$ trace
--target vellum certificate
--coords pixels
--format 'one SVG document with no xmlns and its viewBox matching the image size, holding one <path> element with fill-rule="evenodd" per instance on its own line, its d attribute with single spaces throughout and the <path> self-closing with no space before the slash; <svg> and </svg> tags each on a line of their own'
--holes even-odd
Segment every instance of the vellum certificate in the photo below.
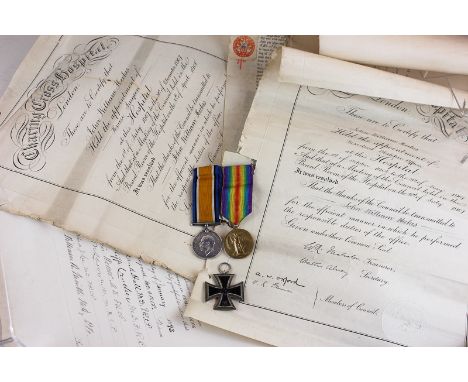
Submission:
<svg viewBox="0 0 468 382">
<path fill-rule="evenodd" d="M 189 215 L 192 168 L 218 162 L 222 145 L 224 96 L 226 80 L 226 37 L 76 37 L 41 37 L 22 64 L 0 104 L 0 205 L 3 210 L 40 219 L 110 245 L 124 253 L 142 258 L 146 261 L 164 265 L 184 276 L 192 278 L 202 269 L 204 262 L 191 254 L 191 240 L 199 228 L 191 227 Z"/>
<path fill-rule="evenodd" d="M 278 56 L 264 75 L 245 125 L 238 153 L 257 160 L 253 212 L 242 227 L 255 234 L 256 242 L 252 257 L 240 260 L 217 259 L 209 262 L 207 271 L 198 277 L 186 314 L 211 324 L 275 345 L 453 346 L 465 346 L 468 302 L 467 199 L 468 181 L 464 174 L 468 168 L 464 160 L 468 146 L 461 138 L 447 139 L 451 124 L 460 124 L 461 120 L 448 109 L 365 96 L 278 81 L 279 61 Z M 226 313 L 212 310 L 212 302 L 203 302 L 202 289 L 210 274 L 216 273 L 220 261 L 229 261 L 236 276 L 232 283 L 245 281 L 245 302 L 237 304 L 237 310 Z"/>
</svg>

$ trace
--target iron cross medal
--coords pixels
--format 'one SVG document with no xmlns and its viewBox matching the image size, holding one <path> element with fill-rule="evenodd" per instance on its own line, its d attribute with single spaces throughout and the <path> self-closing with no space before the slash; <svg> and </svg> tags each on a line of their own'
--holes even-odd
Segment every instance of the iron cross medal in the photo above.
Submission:
<svg viewBox="0 0 468 382">
<path fill-rule="evenodd" d="M 240 301 L 244 301 L 244 283 L 242 282 L 231 286 L 231 282 L 235 274 L 228 273 L 232 267 L 227 263 L 222 263 L 217 267 L 220 273 L 213 275 L 217 285 L 215 285 L 205 282 L 205 302 L 216 298 L 216 302 L 213 307 L 214 310 L 235 310 L 236 308 L 231 300 L 235 299 Z"/>
</svg>

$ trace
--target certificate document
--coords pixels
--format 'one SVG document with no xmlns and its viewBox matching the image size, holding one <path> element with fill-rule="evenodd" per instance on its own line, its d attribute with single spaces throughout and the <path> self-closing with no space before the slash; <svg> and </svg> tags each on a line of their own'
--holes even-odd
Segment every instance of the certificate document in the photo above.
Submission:
<svg viewBox="0 0 468 382">
<path fill-rule="evenodd" d="M 239 153 L 256 160 L 254 210 L 242 226 L 257 236 L 252 257 L 234 261 L 225 257 L 209 261 L 207 270 L 198 277 L 186 314 L 211 324 L 275 345 L 452 346 L 465 346 L 466 334 L 468 290 L 467 209 L 468 186 L 466 157 L 468 146 L 462 136 L 446 137 L 453 126 L 463 124 L 462 119 L 447 108 L 415 104 L 279 81 L 280 61 L 278 56 L 263 76 L 247 120 L 239 146 Z M 213 311 L 212 301 L 204 302 L 203 285 L 224 260 L 232 265 L 233 283 L 245 281 L 245 299 L 233 312 Z"/>
<path fill-rule="evenodd" d="M 37 218 L 112 246 L 121 252 L 141 258 L 147 262 L 166 266 L 181 275 L 192 278 L 203 268 L 204 262 L 191 254 L 192 237 L 200 230 L 190 226 L 190 192 L 193 167 L 215 163 L 221 158 L 226 67 L 227 37 L 119 37 L 64 36 L 39 38 L 19 69 L 0 103 L 0 206 L 6 211 Z"/>
</svg>

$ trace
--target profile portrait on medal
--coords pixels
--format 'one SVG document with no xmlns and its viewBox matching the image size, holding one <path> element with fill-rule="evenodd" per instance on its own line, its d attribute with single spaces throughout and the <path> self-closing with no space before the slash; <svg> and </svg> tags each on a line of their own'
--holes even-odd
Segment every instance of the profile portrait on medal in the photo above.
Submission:
<svg viewBox="0 0 468 382">
<path fill-rule="evenodd" d="M 219 254 L 222 244 L 221 240 L 217 234 L 206 228 L 196 236 L 193 242 L 193 248 L 196 255 L 201 258 L 205 259 L 212 258 Z"/>
<path fill-rule="evenodd" d="M 208 257 L 214 252 L 215 248 L 215 241 L 213 237 L 211 236 L 203 236 L 200 241 L 199 247 L 204 256 Z"/>
</svg>

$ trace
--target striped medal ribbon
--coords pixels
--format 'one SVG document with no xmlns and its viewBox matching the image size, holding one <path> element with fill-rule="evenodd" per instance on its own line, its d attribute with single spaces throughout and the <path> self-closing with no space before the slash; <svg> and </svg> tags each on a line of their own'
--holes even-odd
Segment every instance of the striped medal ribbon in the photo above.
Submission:
<svg viewBox="0 0 468 382">
<path fill-rule="evenodd" d="M 226 253 L 233 258 L 243 258 L 247 256 L 252 252 L 254 243 L 252 236 L 246 230 L 237 228 L 241 221 L 252 212 L 252 200 L 254 165 L 238 165 L 236 166 L 228 166 L 223 168 L 223 181 L 221 203 L 221 215 L 226 220 L 232 229 L 224 239 L 223 242 Z"/>
<path fill-rule="evenodd" d="M 196 168 L 193 171 L 192 206 L 192 225 L 200 225 L 204 226 L 204 230 L 196 236 L 193 242 L 193 248 L 196 255 L 203 259 L 207 259 L 212 258 L 219 254 L 222 246 L 221 238 L 212 230 L 207 227 L 220 224 L 220 213 L 223 170 L 221 166 L 212 165 L 214 166 L 208 166 Z"/>
</svg>

